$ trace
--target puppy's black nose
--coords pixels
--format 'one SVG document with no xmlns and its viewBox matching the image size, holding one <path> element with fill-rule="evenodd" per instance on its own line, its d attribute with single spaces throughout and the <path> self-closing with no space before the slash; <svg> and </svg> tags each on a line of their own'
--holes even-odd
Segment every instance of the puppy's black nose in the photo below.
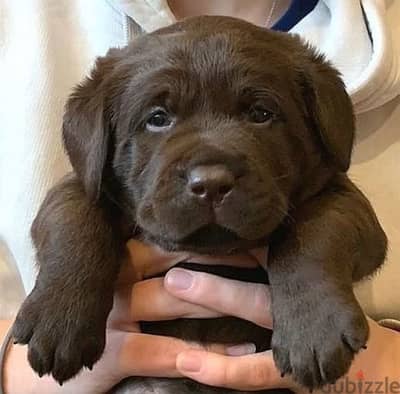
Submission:
<svg viewBox="0 0 400 394">
<path fill-rule="evenodd" d="M 227 194 L 233 189 L 235 180 L 234 176 L 230 170 L 224 165 L 201 165 L 190 170 L 188 178 L 188 185 L 190 193 L 202 200 L 206 200 L 212 202 L 220 203 Z"/>
</svg>

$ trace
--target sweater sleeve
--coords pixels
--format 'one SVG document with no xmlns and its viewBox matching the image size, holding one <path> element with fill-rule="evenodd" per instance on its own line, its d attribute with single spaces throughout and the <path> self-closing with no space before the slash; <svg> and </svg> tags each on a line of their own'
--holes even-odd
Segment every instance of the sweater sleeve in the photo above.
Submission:
<svg viewBox="0 0 400 394">
<path fill-rule="evenodd" d="M 400 322 L 399 320 L 391 319 L 383 319 L 378 322 L 381 326 L 400 332 Z"/>
</svg>

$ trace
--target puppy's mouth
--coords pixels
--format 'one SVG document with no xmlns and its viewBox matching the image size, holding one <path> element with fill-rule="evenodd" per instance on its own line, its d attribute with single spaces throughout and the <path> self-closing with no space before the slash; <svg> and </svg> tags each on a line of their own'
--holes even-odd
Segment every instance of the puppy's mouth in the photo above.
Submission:
<svg viewBox="0 0 400 394">
<path fill-rule="evenodd" d="M 217 224 L 206 224 L 184 238 L 174 241 L 157 237 L 148 233 L 144 236 L 149 241 L 155 243 L 164 249 L 170 251 L 189 251 L 201 254 L 208 254 L 212 255 L 217 254 L 232 254 L 260 247 L 265 247 L 268 241 L 266 236 L 261 239 L 251 240 L 242 238 L 233 231 Z"/>
<path fill-rule="evenodd" d="M 224 227 L 217 224 L 209 224 L 200 228 L 179 242 L 184 245 L 196 245 L 199 247 L 214 247 L 223 244 L 232 244 L 241 240 L 241 238 L 234 232 Z"/>
</svg>

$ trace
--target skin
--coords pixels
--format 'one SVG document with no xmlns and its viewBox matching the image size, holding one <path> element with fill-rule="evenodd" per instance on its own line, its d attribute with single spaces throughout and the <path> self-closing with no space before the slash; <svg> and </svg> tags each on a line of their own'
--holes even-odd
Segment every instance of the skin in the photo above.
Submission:
<svg viewBox="0 0 400 394">
<path fill-rule="evenodd" d="M 268 27 L 272 26 L 286 11 L 290 4 L 291 0 L 254 0 L 250 1 L 236 0 L 221 0 L 217 1 L 211 0 L 194 1 L 190 0 L 168 0 L 168 3 L 173 13 L 178 20 L 186 17 L 195 16 L 203 14 L 214 15 L 221 15 L 237 17 L 261 26 Z"/>
<path fill-rule="evenodd" d="M 141 334 L 135 322 L 139 320 L 159 320 L 180 317 L 214 317 L 224 315 L 232 315 L 252 321 L 261 326 L 271 328 L 273 324 L 271 314 L 260 313 L 271 305 L 268 286 L 250 284 L 218 277 L 204 273 L 195 273 L 176 268 L 169 271 L 165 278 L 144 279 L 154 273 L 154 265 L 160 270 L 166 270 L 183 258 L 183 254 L 165 253 L 158 248 L 130 240 L 128 245 L 131 257 L 135 259 L 135 275 L 131 262 L 125 263 L 116 294 L 114 306 L 108 322 L 106 350 L 102 358 L 91 371 L 85 370 L 76 378 L 60 386 L 50 377 L 39 378 L 30 368 L 26 358 L 26 347 L 12 346 L 7 355 L 4 370 L 6 394 L 33 393 L 103 393 L 125 377 L 134 375 L 169 377 L 186 376 L 205 384 L 242 390 L 256 390 L 274 388 L 289 388 L 298 393 L 308 392 L 297 386 L 289 377 L 281 377 L 270 352 L 253 354 L 254 348 L 249 344 L 235 345 L 224 347 L 217 345 L 207 349 L 175 339 Z M 371 333 L 367 350 L 361 352 L 356 358 L 348 375 L 349 379 L 357 382 L 357 372 L 362 370 L 366 379 L 376 381 L 388 378 L 390 382 L 398 378 L 397 367 L 400 363 L 400 334 L 380 326 L 369 319 Z M 182 289 L 182 273 L 188 274 L 192 281 L 186 289 Z M 3 320 L 0 324 L 0 337 L 4 336 L 11 322 Z M 232 264 L 250 266 L 254 261 L 232 261 Z M 193 372 L 194 361 L 199 361 L 199 368 Z M 236 303 L 239 294 L 242 303 Z"/>
</svg>

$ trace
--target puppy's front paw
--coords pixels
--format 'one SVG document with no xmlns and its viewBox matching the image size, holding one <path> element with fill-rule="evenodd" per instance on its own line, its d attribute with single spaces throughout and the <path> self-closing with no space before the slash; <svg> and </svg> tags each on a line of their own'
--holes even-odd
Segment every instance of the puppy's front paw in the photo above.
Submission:
<svg viewBox="0 0 400 394">
<path fill-rule="evenodd" d="M 24 302 L 17 316 L 13 329 L 13 335 L 16 343 L 28 344 L 28 359 L 32 367 L 39 375 L 50 374 L 61 384 L 74 376 L 84 367 L 92 368 L 93 364 L 100 358 L 105 346 L 105 325 L 106 315 L 103 310 L 98 308 L 99 302 L 93 303 L 89 300 L 67 303 L 65 299 L 49 296 L 34 290 Z M 88 306 L 93 305 L 93 310 Z"/>
<path fill-rule="evenodd" d="M 275 314 L 272 347 L 275 361 L 282 374 L 291 374 L 294 380 L 311 390 L 334 382 L 347 373 L 355 355 L 367 342 L 369 330 L 367 321 L 358 304 L 350 305 L 342 305 L 341 309 L 333 308 L 327 300 L 321 300 L 319 307 L 309 308 L 308 312 L 304 312 L 304 304 L 296 311 L 292 309 L 291 315 L 279 316 L 279 312 Z"/>
</svg>

